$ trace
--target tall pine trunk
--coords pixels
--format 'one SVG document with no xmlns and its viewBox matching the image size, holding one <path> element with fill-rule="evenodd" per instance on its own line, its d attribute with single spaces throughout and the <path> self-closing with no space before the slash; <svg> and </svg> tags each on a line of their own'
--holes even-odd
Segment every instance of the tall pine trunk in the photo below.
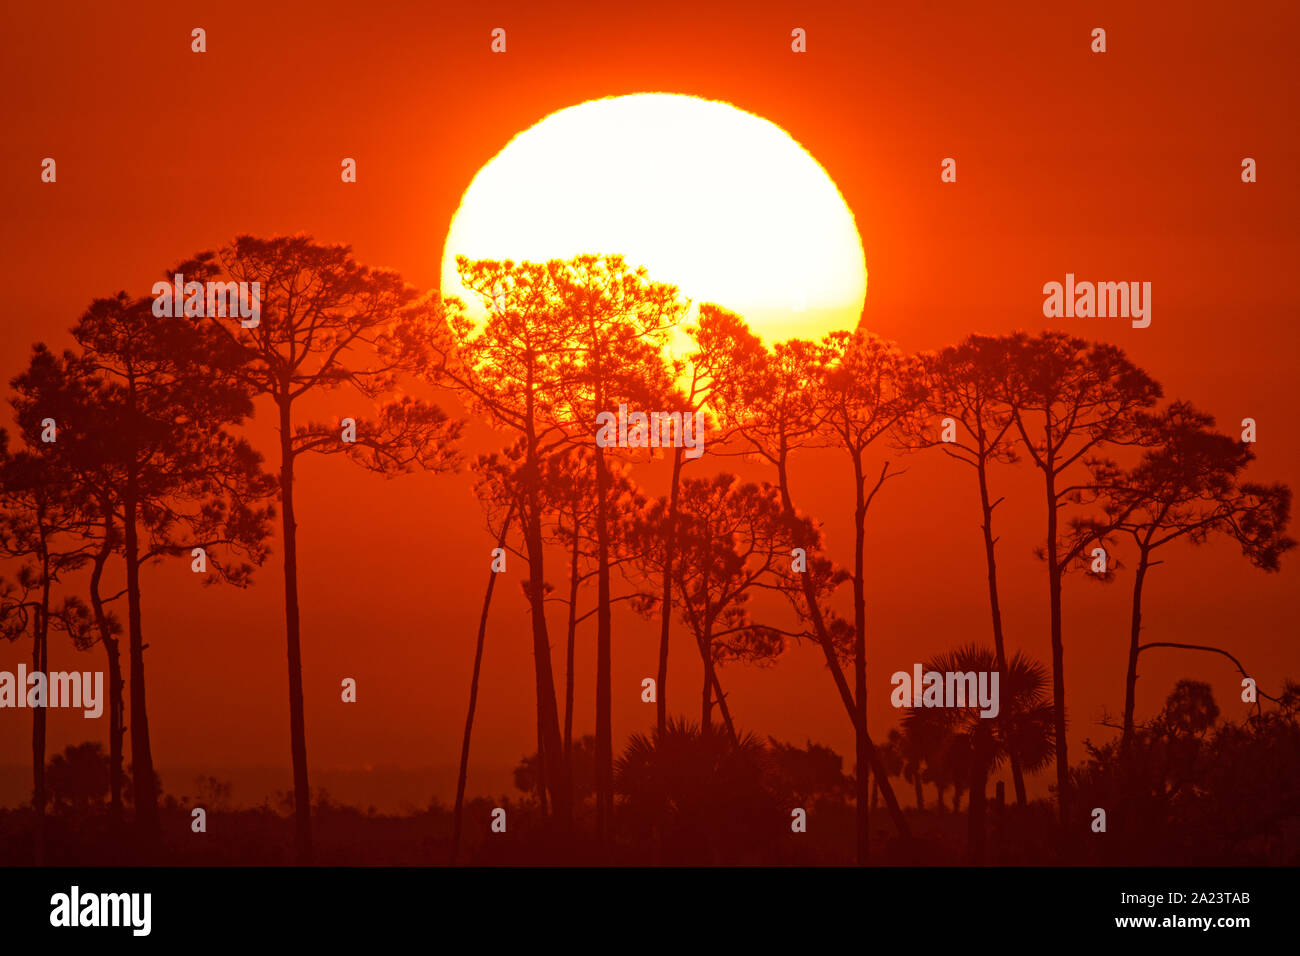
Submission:
<svg viewBox="0 0 1300 956">
<path fill-rule="evenodd" d="M 551 801 L 555 817 L 565 828 L 572 819 L 572 794 L 568 763 L 564 756 L 554 689 L 554 680 L 544 602 L 543 553 L 540 525 L 532 512 L 527 518 L 525 536 L 530 568 L 529 599 L 535 668 L 535 685 L 541 701 L 542 743 L 552 769 L 550 775 Z"/>
<path fill-rule="evenodd" d="M 800 575 L 801 585 L 817 637 L 838 692 L 857 734 L 864 739 L 870 772 L 881 775 L 881 788 L 888 810 L 898 832 L 905 839 L 910 839 L 910 831 L 889 781 L 884 775 L 883 765 L 863 723 L 859 719 L 853 696 L 841 667 L 822 615 L 810 571 Z M 787 458 L 788 451 L 783 447 L 777 461 L 778 483 L 784 512 L 792 528 L 797 520 L 788 485 Z"/>
<path fill-rule="evenodd" d="M 717 704 L 730 740 L 734 747 L 739 747 L 738 736 L 731 713 L 721 686 L 716 663 L 708 668 L 712 690 L 713 699 Z"/>
<path fill-rule="evenodd" d="M 1121 756 L 1126 758 L 1131 748 L 1135 722 L 1135 706 L 1137 671 L 1140 642 L 1142 597 L 1145 578 L 1150 565 L 1149 561 L 1150 551 L 1142 546 L 1135 576 L 1131 609 L 1130 644 L 1126 674 L 1125 699 L 1121 745 Z"/>
<path fill-rule="evenodd" d="M 711 716 L 713 687 L 712 680 L 712 671 L 707 662 L 702 664 L 703 674 L 701 689 L 701 733 L 705 738 L 711 734 Z M 702 648 L 701 655 L 705 653 Z"/>
<path fill-rule="evenodd" d="M 1058 812 L 1061 847 L 1063 851 L 1068 843 L 1069 766 L 1066 727 L 1064 677 L 1064 658 L 1062 628 L 1062 589 L 1061 570 L 1059 566 L 1057 501 L 1054 476 L 1049 469 L 1045 485 L 1047 509 L 1047 546 L 1046 550 L 1049 582 L 1049 605 L 1053 671 L 1054 725 L 1055 729 Z M 1049 468 L 1053 461 L 1048 458 Z"/>
<path fill-rule="evenodd" d="M 300 865 L 309 865 L 313 859 L 310 793 L 305 733 L 305 719 L 297 571 L 296 524 L 293 493 L 294 458 L 290 399 L 286 396 L 279 398 L 281 449 L 280 483 L 284 545 L 284 574 L 290 729 L 294 792 L 296 846 Z"/>
<path fill-rule="evenodd" d="M 38 706 L 33 708 L 32 753 L 33 761 L 33 794 L 32 803 L 35 821 L 34 863 L 44 865 L 46 844 L 46 806 L 45 759 L 48 706 L 52 689 L 48 671 L 48 649 L 49 611 L 51 584 L 48 554 L 42 530 L 42 598 L 35 621 L 33 640 L 33 671 L 44 676 L 45 692 Z M 26 688 L 19 688 L 18 693 L 26 693 Z M 43 519 L 38 518 L 38 524 L 43 527 Z"/>
<path fill-rule="evenodd" d="M 123 687 L 119 641 L 112 635 L 100 588 L 103 572 L 112 548 L 112 518 L 107 512 L 104 521 L 104 542 L 93 563 L 89 589 L 94 618 L 107 658 L 108 671 L 110 758 L 110 820 L 115 826 L 121 823 L 122 816 L 123 762 Z"/>
<path fill-rule="evenodd" d="M 124 779 L 123 757 L 124 719 L 123 682 L 119 641 L 110 635 L 104 641 L 108 662 L 110 727 L 110 821 L 118 826 L 122 819 L 122 798 Z"/>
<path fill-rule="evenodd" d="M 706 737 L 712 733 L 711 714 L 712 702 L 716 700 L 731 742 L 734 746 L 738 746 L 738 738 L 717 672 L 717 667 L 712 655 L 712 633 L 713 615 L 708 597 L 708 576 L 706 570 L 704 578 L 705 607 L 703 611 L 704 625 L 704 634 L 696 640 L 701 655 L 703 672 L 702 689 L 702 711 L 701 734 Z M 704 550 L 706 554 L 711 553 L 711 545 L 707 542 Z"/>
<path fill-rule="evenodd" d="M 454 809 L 453 835 L 450 862 L 455 865 L 458 855 L 462 829 L 464 801 L 473 724 L 476 708 L 480 675 L 490 606 L 498 572 L 490 569 L 483 599 L 477 636 L 466 721 L 463 736 Z M 514 513 L 512 508 L 504 521 L 497 545 L 497 549 L 504 548 L 509 525 Z"/>
<path fill-rule="evenodd" d="M 139 576 L 138 507 L 138 480 L 134 468 L 128 475 L 124 506 L 124 539 L 128 610 L 128 649 L 130 680 L 130 728 L 132 760 L 132 778 L 136 823 L 146 850 L 153 851 L 160 836 L 157 784 L 151 751 L 149 727 L 146 705 L 146 689 L 141 616 L 141 597 Z"/>
<path fill-rule="evenodd" d="M 716 663 L 712 657 L 712 630 L 713 616 L 706 597 L 706 605 L 704 610 L 705 632 L 702 638 L 697 642 L 701 654 L 703 669 L 702 714 L 701 734 L 706 736 L 712 733 L 711 719 L 712 701 L 716 700 L 732 745 L 738 747 L 738 736 L 721 686 Z M 707 575 L 705 576 L 705 587 L 707 593 Z"/>
<path fill-rule="evenodd" d="M 570 763 L 563 752 L 545 606 L 544 547 L 542 538 L 540 512 L 540 474 L 535 427 L 534 387 L 531 368 L 525 386 L 526 401 L 525 430 L 526 455 L 524 480 L 526 505 L 522 522 L 529 567 L 528 595 L 535 666 L 535 682 L 541 706 L 541 740 L 550 771 L 549 782 L 553 814 L 562 829 L 566 830 L 571 826 L 573 795 Z"/>
<path fill-rule="evenodd" d="M 666 687 L 668 679 L 669 641 L 672 606 L 672 578 L 676 544 L 676 525 L 684 447 L 678 443 L 674 449 L 667 518 L 662 591 L 662 610 L 656 692 L 656 706 L 657 728 L 661 735 L 667 730 L 667 706 Z"/>
<path fill-rule="evenodd" d="M 575 689 L 575 654 L 577 619 L 577 603 L 579 587 L 578 573 L 580 552 L 577 513 L 575 508 L 569 579 L 569 595 L 566 634 L 566 672 L 563 747 L 566 760 L 571 760 L 572 746 L 572 733 Z"/>
<path fill-rule="evenodd" d="M 547 763 L 542 731 L 543 721 L 543 700 L 539 686 L 535 695 L 536 703 L 537 733 L 536 737 L 537 745 L 537 778 L 534 784 L 534 794 L 538 802 L 542 818 L 546 818 L 549 813 L 547 797 Z"/>
<path fill-rule="evenodd" d="M 855 781 L 856 787 L 857 860 L 859 865 L 865 865 L 869 859 L 870 845 L 869 814 L 869 774 L 870 757 L 867 747 L 867 692 L 866 669 L 864 557 L 865 518 L 867 506 L 864 495 L 864 476 L 860 454 L 853 454 L 855 487 L 854 531 L 855 549 L 853 581 L 854 623 L 854 658 L 856 721 L 860 731 L 855 735 L 856 767 Z M 876 777 L 878 783 L 881 777 L 878 771 Z"/>
<path fill-rule="evenodd" d="M 709 568 L 708 561 L 712 552 L 711 539 L 706 537 L 702 549 L 704 557 L 701 591 L 703 595 L 704 605 L 701 615 L 703 626 L 703 634 L 697 633 L 697 647 L 700 653 L 702 662 L 702 709 L 701 734 L 704 739 L 712 734 L 711 717 L 711 706 L 714 677 L 713 663 L 711 653 L 711 603 L 709 595 Z"/>
<path fill-rule="evenodd" d="M 1000 673 L 1007 674 L 1007 664 L 997 576 L 995 541 L 992 531 L 992 517 L 993 507 L 990 503 L 985 459 L 981 457 L 977 464 L 981 509 L 983 519 L 982 528 L 985 548 L 988 586 L 995 650 Z M 1027 798 L 1021 758 L 1008 730 L 1010 722 L 1007 714 L 1000 710 L 998 720 L 1008 751 L 1009 759 L 1018 806 L 1026 806 Z"/>
<path fill-rule="evenodd" d="M 598 542 L 597 572 L 598 576 L 597 612 L 596 739 L 595 767 L 596 771 L 598 832 L 602 846 L 608 846 L 613 807 L 612 704 L 612 658 L 608 516 L 607 505 L 609 478 L 603 450 L 597 446 L 595 450 L 597 485 L 596 527 Z"/>
</svg>

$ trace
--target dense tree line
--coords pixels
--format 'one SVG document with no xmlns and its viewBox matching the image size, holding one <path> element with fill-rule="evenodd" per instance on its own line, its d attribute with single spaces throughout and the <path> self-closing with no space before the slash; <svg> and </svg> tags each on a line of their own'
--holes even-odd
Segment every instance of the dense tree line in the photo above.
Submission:
<svg viewBox="0 0 1300 956">
<path fill-rule="evenodd" d="M 1136 723 L 1137 655 L 1158 646 L 1227 651 L 1224 647 L 1141 643 L 1143 584 L 1171 544 L 1230 537 L 1255 567 L 1274 572 L 1288 549 L 1289 488 L 1248 480 L 1251 444 L 1216 431 L 1213 418 L 1184 400 L 1162 405 L 1161 385 L 1116 347 L 1057 332 L 982 335 L 918 356 L 863 330 L 835 332 L 818 341 L 762 342 L 737 315 L 710 303 L 694 309 L 676 288 L 610 254 L 539 263 L 459 260 L 460 277 L 475 304 L 418 292 L 393 272 L 360 266 L 347 248 L 299 238 L 241 238 L 168 269 L 194 282 L 258 282 L 261 318 L 251 328 L 234 315 L 157 316 L 148 296 L 96 299 L 72 329 L 74 346 L 58 353 L 41 343 L 11 382 L 14 429 L 0 444 L 0 551 L 11 570 L 0 582 L 0 634 L 31 641 L 32 669 L 47 669 L 51 635 L 65 632 L 80 650 L 101 647 L 107 661 L 110 723 L 106 776 L 113 821 L 120 823 L 128 786 L 140 842 L 157 841 L 159 792 L 150 746 L 145 673 L 147 566 L 160 559 L 205 561 L 212 578 L 243 588 L 270 557 L 276 517 L 283 574 L 293 800 L 298 860 L 313 860 L 312 809 L 304 702 L 295 490 L 308 454 L 343 454 L 378 474 L 454 470 L 467 460 L 459 417 L 406 391 L 417 382 L 500 433 L 501 448 L 468 459 L 494 547 L 521 560 L 534 666 L 537 749 L 518 776 L 548 828 L 561 837 L 582 828 L 608 860 L 623 834 L 714 847 L 695 831 L 717 812 L 681 775 L 701 772 L 717 787 L 810 798 L 825 791 L 853 808 L 857 861 L 871 854 L 870 810 L 881 799 L 899 841 L 912 830 L 891 780 L 911 783 L 919 811 L 925 784 L 968 796 L 969 857 L 984 862 L 989 775 L 1006 764 L 1019 808 L 1028 804 L 1024 778 L 1054 764 L 1058 851 L 1066 853 L 1081 810 L 1074 797 L 1116 774 L 1149 790 L 1150 757 L 1205 732 Z M 991 722 L 971 708 L 907 711 L 901 727 L 873 737 L 867 719 L 871 638 L 866 537 L 872 508 L 905 476 L 907 456 L 945 454 L 975 478 L 989 602 L 989 639 L 942 654 L 926 668 L 1000 672 L 1003 706 Z M 1067 744 L 1065 577 L 1072 573 L 1106 582 L 1132 570 L 1132 611 L 1123 723 L 1113 749 L 1091 748 L 1085 765 L 1071 766 Z M 791 641 L 818 648 L 854 739 L 853 772 L 842 774 L 837 755 L 750 736 L 724 690 L 727 667 L 778 661 Z M 1035 468 L 1042 482 L 1040 531 L 1052 656 L 1045 666 L 1010 647 L 1003 626 L 995 519 L 1005 469 Z M 616 757 L 611 678 L 617 605 L 659 621 L 655 727 Z M 792 474 L 791 463 L 811 448 L 829 449 L 854 490 L 839 519 L 852 529 L 851 553 L 833 558 Z M 33 800 L 38 861 L 51 784 L 57 803 L 85 804 L 66 784 L 69 755 L 46 771 L 44 711 L 33 709 Z M 451 858 L 459 849 L 482 657 L 498 577 L 487 571 L 460 759 Z M 598 442 L 597 416 L 621 407 L 678 416 L 657 441 Z M 590 630 L 595 642 L 594 735 L 574 741 L 575 644 Z M 304 418 L 306 399 L 341 388 L 357 392 L 378 410 L 373 418 L 321 423 Z M 240 434 L 250 419 L 270 408 L 279 439 L 270 463 Z M 696 702 L 667 680 L 670 652 L 698 657 L 701 677 Z M 667 493 L 650 496 L 636 475 L 654 457 L 671 462 Z M 737 454 L 759 462 L 764 478 L 746 482 L 720 463 Z M 708 439 L 704 456 L 686 455 L 682 428 L 698 420 Z M 1285 696 L 1240 734 L 1293 719 Z M 563 640 L 555 641 L 551 603 L 564 606 Z M 683 331 L 691 347 L 677 359 L 668 346 Z M 698 723 L 672 717 L 698 708 Z"/>
</svg>

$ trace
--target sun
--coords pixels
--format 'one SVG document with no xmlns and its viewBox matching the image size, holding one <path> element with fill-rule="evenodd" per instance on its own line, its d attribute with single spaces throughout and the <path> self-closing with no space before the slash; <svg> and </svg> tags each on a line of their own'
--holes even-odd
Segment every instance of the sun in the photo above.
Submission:
<svg viewBox="0 0 1300 956">
<path fill-rule="evenodd" d="M 541 261 L 587 253 L 620 253 L 633 265 L 644 265 L 652 279 L 673 283 L 696 305 L 710 301 L 740 314 L 767 343 L 794 337 L 817 338 L 834 329 L 855 329 L 865 300 L 867 277 L 863 248 L 852 212 L 826 170 L 779 126 L 727 103 L 677 94 L 644 93 L 590 101 L 555 112 L 512 139 L 473 179 L 452 220 L 443 251 L 442 293 L 460 297 L 479 319 L 483 307 L 458 281 L 455 257 Z"/>
</svg>

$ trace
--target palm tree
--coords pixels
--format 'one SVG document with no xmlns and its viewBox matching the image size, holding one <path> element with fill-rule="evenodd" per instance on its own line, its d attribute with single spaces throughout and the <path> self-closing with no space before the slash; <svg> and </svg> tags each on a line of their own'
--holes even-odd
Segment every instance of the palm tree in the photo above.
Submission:
<svg viewBox="0 0 1300 956">
<path fill-rule="evenodd" d="M 962 770 L 954 775 L 959 786 L 964 782 L 970 793 L 968 812 L 968 837 L 970 862 L 978 864 L 984 861 L 985 837 L 986 786 L 989 775 L 1014 751 L 1020 757 L 1025 772 L 1032 773 L 1048 765 L 1054 753 L 1054 713 L 1048 692 L 1049 676 L 1045 666 L 1017 651 L 999 675 L 999 719 L 982 718 L 978 701 L 962 707 L 912 707 L 903 718 L 905 728 L 923 738 L 944 738 L 944 763 L 953 763 Z M 971 644 L 939 656 L 923 666 L 928 673 L 997 672 L 997 654 L 993 649 Z"/>
<path fill-rule="evenodd" d="M 710 733 L 702 733 L 698 724 L 672 717 L 663 731 L 632 735 L 615 768 L 616 790 L 623 795 L 622 813 L 629 831 L 641 842 L 658 847 L 664 858 L 655 862 L 692 863 L 715 863 L 735 860 L 753 846 L 753 834 L 776 823 L 784 810 L 766 782 L 771 778 L 771 757 L 762 741 L 750 733 L 739 733 L 735 743 L 723 728 L 715 726 Z"/>
<path fill-rule="evenodd" d="M 889 738 L 893 742 L 895 733 L 899 734 L 896 749 L 902 760 L 901 775 L 905 781 L 913 784 L 915 792 L 917 810 L 924 810 L 923 782 L 931 780 L 931 774 L 938 741 L 931 740 L 917 728 L 904 726 L 903 731 L 892 731 Z M 939 807 L 942 808 L 942 788 L 939 788 Z"/>
</svg>

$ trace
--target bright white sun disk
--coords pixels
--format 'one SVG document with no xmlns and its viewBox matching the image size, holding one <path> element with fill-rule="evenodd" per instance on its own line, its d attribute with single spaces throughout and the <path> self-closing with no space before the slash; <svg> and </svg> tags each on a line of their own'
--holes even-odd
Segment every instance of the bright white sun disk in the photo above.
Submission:
<svg viewBox="0 0 1300 956">
<path fill-rule="evenodd" d="M 585 253 L 621 253 L 631 265 L 645 265 L 652 279 L 673 283 L 695 303 L 713 302 L 738 313 L 768 342 L 796 336 L 815 339 L 831 329 L 856 327 L 868 281 L 862 246 L 852 213 L 828 174 L 788 133 L 772 123 L 725 103 L 672 94 L 639 94 L 592 101 L 558 111 L 518 135 L 475 176 L 454 217 L 445 244 L 442 268 L 443 294 L 459 296 L 480 317 L 482 304 L 458 282 L 455 257 L 542 261 Z"/>
</svg>

